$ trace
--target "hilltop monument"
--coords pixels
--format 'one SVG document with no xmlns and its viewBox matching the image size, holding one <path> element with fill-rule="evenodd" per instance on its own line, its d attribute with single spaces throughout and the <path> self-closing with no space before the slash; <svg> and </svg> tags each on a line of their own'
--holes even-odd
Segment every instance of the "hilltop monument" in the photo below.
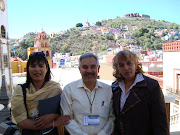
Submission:
<svg viewBox="0 0 180 135">
<path fill-rule="evenodd" d="M 86 17 L 85 27 L 90 27 L 90 25 L 87 18 Z"/>
</svg>

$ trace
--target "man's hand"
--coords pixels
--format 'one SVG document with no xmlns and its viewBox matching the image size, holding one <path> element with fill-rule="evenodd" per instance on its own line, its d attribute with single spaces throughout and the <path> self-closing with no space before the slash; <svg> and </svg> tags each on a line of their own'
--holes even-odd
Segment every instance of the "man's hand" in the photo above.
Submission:
<svg viewBox="0 0 180 135">
<path fill-rule="evenodd" d="M 69 124 L 71 119 L 72 118 L 68 115 L 62 115 L 58 117 L 54 122 L 54 126 L 57 127 L 63 125 Z"/>
</svg>

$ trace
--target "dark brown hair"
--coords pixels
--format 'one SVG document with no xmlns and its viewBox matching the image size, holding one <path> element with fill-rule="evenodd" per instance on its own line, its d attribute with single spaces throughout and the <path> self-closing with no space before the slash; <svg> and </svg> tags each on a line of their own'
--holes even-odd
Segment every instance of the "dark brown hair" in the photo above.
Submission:
<svg viewBox="0 0 180 135">
<path fill-rule="evenodd" d="M 28 89 L 31 82 L 32 82 L 32 78 L 30 77 L 29 70 L 29 66 L 35 62 L 36 61 L 38 61 L 38 63 L 41 61 L 45 63 L 47 70 L 47 72 L 45 76 L 44 83 L 45 83 L 51 79 L 51 73 L 48 61 L 45 56 L 43 52 L 35 52 L 31 54 L 30 54 L 27 64 L 27 68 L 26 66 L 27 72 L 26 81 L 25 85 Z"/>
</svg>

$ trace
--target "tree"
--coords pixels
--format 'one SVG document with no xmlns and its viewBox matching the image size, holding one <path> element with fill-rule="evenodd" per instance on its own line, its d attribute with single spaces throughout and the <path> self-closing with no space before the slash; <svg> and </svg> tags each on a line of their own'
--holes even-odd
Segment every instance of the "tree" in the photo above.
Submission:
<svg viewBox="0 0 180 135">
<path fill-rule="evenodd" d="M 155 42 L 154 40 L 153 47 L 153 48 L 157 50 L 162 49 L 162 43 L 160 41 L 156 40 Z"/>
<path fill-rule="evenodd" d="M 179 30 L 179 27 L 177 26 L 174 27 L 176 28 L 174 29 Z"/>
<path fill-rule="evenodd" d="M 133 31 L 132 30 L 132 35 L 135 37 L 140 38 L 138 37 L 144 36 L 144 34 L 149 32 L 150 31 L 146 28 L 139 28 L 141 29 L 137 29 Z"/>
<path fill-rule="evenodd" d="M 52 42 L 51 44 L 52 54 L 54 54 L 56 52 L 60 53 L 61 48 L 63 45 L 61 43 L 57 42 Z"/>
<path fill-rule="evenodd" d="M 73 28 L 70 28 L 70 31 L 72 31 L 76 30 L 74 26 Z M 77 24 L 76 23 L 76 25 L 77 25 Z"/>
<path fill-rule="evenodd" d="M 146 37 L 142 36 L 138 39 L 138 44 L 141 44 L 139 45 L 144 46 L 145 38 Z"/>
<path fill-rule="evenodd" d="M 146 39 L 144 43 L 144 47 L 147 48 L 145 49 L 152 48 L 152 43 L 150 39 Z"/>
<path fill-rule="evenodd" d="M 102 25 L 100 21 L 97 21 L 96 24 L 97 26 L 101 26 Z"/>
<path fill-rule="evenodd" d="M 27 49 L 22 49 L 24 48 L 20 47 L 19 48 L 15 50 L 15 55 L 23 60 L 26 60 L 27 58 Z"/>
<path fill-rule="evenodd" d="M 104 37 L 108 40 L 114 40 L 114 38 L 113 34 L 104 34 Z"/>
<path fill-rule="evenodd" d="M 167 31 L 163 31 L 164 35 L 164 36 L 168 35 L 168 32 Z"/>
<path fill-rule="evenodd" d="M 112 22 L 111 21 L 111 26 L 110 24 L 111 28 L 120 28 L 121 27 L 120 23 Z"/>
<path fill-rule="evenodd" d="M 90 39 L 94 39 L 95 38 L 94 34 L 89 34 L 88 37 Z"/>
<path fill-rule="evenodd" d="M 169 29 L 173 29 L 174 25 L 172 24 L 170 24 L 169 27 Z"/>
<path fill-rule="evenodd" d="M 77 22 L 76 27 L 82 27 L 84 25 L 82 23 L 78 23 Z"/>
<path fill-rule="evenodd" d="M 68 44 L 64 44 L 61 48 L 61 50 L 64 54 L 65 53 L 69 52 L 69 45 Z"/>
<path fill-rule="evenodd" d="M 24 60 L 28 59 L 27 58 L 27 48 L 35 46 L 34 45 L 34 40 L 33 39 L 29 41 L 23 41 L 19 43 L 19 49 L 18 47 L 15 51 L 15 55 L 20 58 Z"/>
</svg>

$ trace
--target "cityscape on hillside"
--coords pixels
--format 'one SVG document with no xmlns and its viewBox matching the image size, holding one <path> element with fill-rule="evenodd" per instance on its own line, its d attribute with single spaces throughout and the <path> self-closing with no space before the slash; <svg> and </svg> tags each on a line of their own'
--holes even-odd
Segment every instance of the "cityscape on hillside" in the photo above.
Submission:
<svg viewBox="0 0 180 135">
<path fill-rule="evenodd" d="M 173 61 L 180 55 L 179 50 L 180 52 L 180 40 L 173 41 L 175 42 L 170 42 L 162 43 L 162 49 L 156 50 L 146 49 L 140 46 L 130 44 L 126 46 L 121 45 L 108 47 L 105 54 L 98 53 L 99 58 L 101 67 L 99 75 L 100 79 L 111 82 L 114 81 L 114 77 L 112 75 L 113 71 L 112 66 L 112 60 L 115 54 L 120 51 L 127 49 L 134 52 L 138 54 L 140 58 L 140 61 L 142 64 L 143 69 L 146 75 L 157 80 L 165 93 L 173 96 L 165 96 L 166 102 L 171 102 L 170 107 L 170 125 L 177 125 L 179 122 L 179 102 L 180 98 L 179 91 L 179 84 L 173 88 L 174 81 L 179 82 L 180 77 L 179 76 L 180 70 L 174 68 L 179 67 L 176 61 Z M 46 39 L 48 39 L 48 34 L 43 30 L 37 34 L 30 33 L 22 40 L 27 41 L 30 36 L 34 36 L 34 48 L 39 48 L 45 53 L 51 64 L 51 68 L 54 74 L 54 79 L 61 84 L 62 89 L 67 83 L 74 80 L 69 80 L 61 75 L 66 72 L 70 73 L 70 69 L 75 70 L 77 75 L 74 79 L 80 78 L 80 74 L 77 73 L 78 61 L 80 55 L 73 56 L 69 53 L 60 53 L 56 52 L 52 54 L 49 46 L 51 46 L 50 41 Z M 26 59 L 25 61 L 15 56 L 11 58 L 12 72 L 13 78 L 23 78 L 26 74 L 26 66 L 25 68 Z M 169 81 L 169 76 L 174 76 L 174 75 L 178 77 L 172 82 Z M 179 36 L 179 33 L 174 34 L 174 31 L 168 31 L 171 33 L 167 35 L 173 35 Z M 29 47 L 27 50 L 27 53 L 30 54 L 33 47 Z M 59 73 L 58 75 L 54 69 L 58 69 Z M 50 38 L 54 38 L 55 34 L 50 36 Z M 107 74 L 107 68 L 109 72 Z M 73 71 L 72 74 L 76 74 Z M 172 130 L 175 130 L 173 126 Z M 175 54 L 177 55 L 172 55 L 172 53 Z M 103 30 L 101 34 L 103 34 Z M 41 49 L 44 48 L 44 50 Z M 87 25 L 87 20 L 86 23 Z M 158 34 L 160 33 L 155 33 Z"/>
<path fill-rule="evenodd" d="M 161 21 L 155 21 L 150 19 L 150 15 L 135 13 L 128 13 L 123 16 L 123 18 L 118 18 L 99 21 L 91 25 L 87 17 L 85 23 L 77 23 L 75 27 L 68 30 L 58 31 L 50 33 L 46 33 L 45 28 L 37 33 L 33 32 L 28 33 L 19 39 L 9 39 L 8 34 L 8 11 L 4 9 L 5 10 L 0 10 L 0 17 L 7 21 L 0 21 L 1 30 L 0 41 L 0 66 L 1 68 L 0 73 L 1 85 L 0 102 L 4 108 L 8 106 L 8 100 L 12 95 L 14 86 L 20 83 L 24 83 L 27 69 L 26 68 L 27 60 L 30 54 L 34 52 L 43 52 L 48 60 L 53 76 L 53 80 L 59 82 L 62 88 L 70 82 L 80 78 L 78 67 L 79 63 L 78 62 L 80 55 L 86 52 L 91 52 L 97 55 L 99 59 L 100 65 L 99 79 L 104 82 L 110 84 L 116 79 L 113 76 L 112 60 L 116 53 L 122 50 L 129 50 L 136 53 L 139 57 L 145 74 L 150 77 L 158 81 L 161 88 L 162 88 L 166 104 L 171 135 L 180 134 L 179 126 L 180 122 L 179 116 L 180 112 L 180 63 L 176 61 L 180 56 L 180 25 L 172 24 L 166 25 L 167 22 Z M 148 22 L 152 21 L 157 23 L 157 26 L 151 26 L 148 24 L 143 26 L 139 25 L 124 23 L 118 23 L 123 20 L 121 19 L 134 21 L 139 23 L 143 21 Z M 8 115 L 0 112 L 0 116 L 1 116 Z M 164 25 L 160 27 L 156 27 L 160 24 L 159 23 Z M 1 106 L 0 110 L 3 110 Z"/>
<path fill-rule="evenodd" d="M 127 48 L 130 46 L 135 46 L 144 50 L 162 50 L 162 43 L 171 42 L 176 41 L 180 39 L 180 34 L 178 25 L 175 25 L 172 27 L 167 28 L 166 26 L 157 27 L 153 28 L 153 26 L 147 24 L 145 28 L 140 26 L 141 25 L 137 25 L 131 24 L 133 25 L 118 23 L 120 24 L 115 23 L 116 20 L 110 20 L 105 23 L 99 21 L 94 24 L 90 25 L 90 24 L 87 18 L 86 21 L 79 27 L 75 27 L 68 30 L 63 30 L 63 31 L 47 33 L 47 37 L 49 38 L 50 43 L 52 46 L 52 54 L 59 53 L 70 53 L 70 55 L 79 55 L 85 52 L 91 51 L 92 52 L 98 54 L 100 53 L 107 54 L 107 52 L 113 49 L 120 47 Z M 23 38 L 15 40 L 10 40 L 11 48 L 11 56 L 16 56 L 22 58 L 23 60 L 27 59 L 26 50 L 28 47 L 32 47 L 34 44 L 34 40 L 39 33 L 30 32 L 23 36 Z M 132 19 L 141 16 L 137 13 L 132 13 L 125 16 L 130 15 L 130 17 L 123 17 L 126 18 Z M 164 24 L 164 22 L 158 22 L 154 23 L 157 25 L 158 23 Z M 149 18 L 144 17 L 147 22 Z M 141 20 L 135 22 L 143 22 Z M 25 59 L 22 55 L 26 55 Z M 118 19 L 120 18 L 115 18 Z"/>
</svg>

